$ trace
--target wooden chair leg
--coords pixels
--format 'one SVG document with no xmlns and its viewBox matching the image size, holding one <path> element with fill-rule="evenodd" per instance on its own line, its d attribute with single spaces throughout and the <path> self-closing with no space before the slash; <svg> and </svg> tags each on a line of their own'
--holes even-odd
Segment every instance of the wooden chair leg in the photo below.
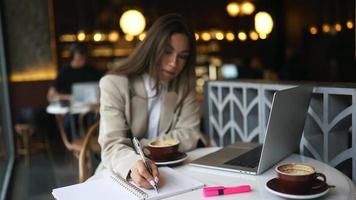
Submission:
<svg viewBox="0 0 356 200">
<path fill-rule="evenodd" d="M 24 138 L 23 136 L 24 142 L 25 158 L 26 165 L 29 165 L 30 163 L 30 155 L 31 157 L 30 150 L 31 152 L 30 147 L 30 132 L 26 132 L 28 133 L 24 134 Z"/>
<path fill-rule="evenodd" d="M 32 125 L 28 124 L 16 124 L 15 126 L 15 130 L 18 137 L 17 138 L 17 150 L 19 155 L 24 155 L 25 157 L 25 161 L 27 165 L 30 163 L 30 159 L 31 149 L 30 150 L 31 137 L 34 131 Z"/>
</svg>

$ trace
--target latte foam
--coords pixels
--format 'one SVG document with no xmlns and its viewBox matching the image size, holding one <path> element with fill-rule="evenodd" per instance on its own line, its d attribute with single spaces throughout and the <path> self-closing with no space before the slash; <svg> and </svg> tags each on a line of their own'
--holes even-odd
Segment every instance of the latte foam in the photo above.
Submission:
<svg viewBox="0 0 356 200">
<path fill-rule="evenodd" d="M 279 167 L 278 170 L 282 173 L 289 175 L 306 175 L 310 174 L 315 173 L 315 169 L 312 167 L 307 165 L 299 164 L 287 164 Z"/>
</svg>

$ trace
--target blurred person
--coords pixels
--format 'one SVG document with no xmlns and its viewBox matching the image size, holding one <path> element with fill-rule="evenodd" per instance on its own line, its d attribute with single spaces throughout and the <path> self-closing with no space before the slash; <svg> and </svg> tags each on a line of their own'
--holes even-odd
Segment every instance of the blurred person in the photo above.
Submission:
<svg viewBox="0 0 356 200">
<path fill-rule="evenodd" d="M 52 85 L 49 89 L 47 94 L 47 98 L 50 103 L 54 103 L 59 102 L 63 106 L 69 105 L 72 99 L 72 86 L 74 83 L 93 82 L 98 82 L 102 75 L 102 73 L 87 63 L 87 48 L 82 44 L 73 44 L 69 50 L 69 65 L 61 68 L 56 79 L 54 81 Z M 78 135 L 76 132 L 72 133 L 72 129 L 73 130 L 78 130 L 78 120 L 79 114 L 72 114 L 72 116 L 66 115 L 64 118 L 64 128 L 66 132 L 67 136 L 70 141 L 74 140 Z M 89 124 L 89 122 L 93 122 L 96 117 L 96 112 L 93 112 L 86 115 L 85 121 Z M 71 122 L 71 117 L 73 117 L 75 124 L 73 125 Z M 73 129 L 71 126 L 75 126 L 75 129 Z"/>
<path fill-rule="evenodd" d="M 99 81 L 102 75 L 102 73 L 87 63 L 87 49 L 84 45 L 80 44 L 74 44 L 70 47 L 69 60 L 69 65 L 61 68 L 59 72 L 57 77 L 50 88 L 48 92 L 47 97 L 50 102 L 54 100 L 65 101 L 71 101 L 71 88 L 74 83 L 86 82 Z"/>
</svg>

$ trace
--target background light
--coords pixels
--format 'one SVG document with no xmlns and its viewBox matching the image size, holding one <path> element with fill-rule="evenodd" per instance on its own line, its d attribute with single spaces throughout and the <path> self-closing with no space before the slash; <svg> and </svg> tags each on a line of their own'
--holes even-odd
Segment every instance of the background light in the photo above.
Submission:
<svg viewBox="0 0 356 200">
<path fill-rule="evenodd" d="M 211 39 L 211 35 L 207 32 L 203 32 L 201 35 L 202 40 L 207 41 L 209 41 Z"/>
<path fill-rule="evenodd" d="M 250 31 L 249 36 L 251 39 L 251 40 L 255 41 L 258 40 L 259 36 L 255 31 Z"/>
<path fill-rule="evenodd" d="M 226 38 L 228 41 L 232 41 L 235 40 L 235 36 L 232 32 L 228 32 L 227 34 L 226 32 Z"/>
<path fill-rule="evenodd" d="M 353 27 L 353 23 L 350 19 L 349 21 L 347 21 L 346 25 L 348 29 L 352 29 Z"/>
<path fill-rule="evenodd" d="M 93 37 L 94 41 L 97 42 L 101 41 L 103 38 L 102 34 L 100 33 L 95 33 Z"/>
<path fill-rule="evenodd" d="M 271 32 L 273 28 L 273 20 L 271 16 L 266 12 L 262 11 L 263 12 L 258 12 L 255 16 L 255 27 L 256 31 L 260 34 L 267 34 L 271 33 Z"/>
<path fill-rule="evenodd" d="M 124 12 L 120 19 L 120 26 L 123 32 L 130 35 L 135 36 L 140 34 L 144 29 L 146 25 L 146 21 L 145 18 L 142 13 L 136 10 L 129 10 L 125 12 Z"/>
<path fill-rule="evenodd" d="M 327 24 L 323 24 L 322 27 L 322 31 L 326 33 L 329 33 L 331 29 L 329 25 Z"/>
<path fill-rule="evenodd" d="M 224 34 L 222 32 L 218 32 L 215 34 L 215 38 L 218 40 L 223 40 L 224 38 Z"/>
<path fill-rule="evenodd" d="M 77 37 L 78 41 L 84 41 L 86 37 L 85 33 L 83 31 L 79 31 L 81 32 L 78 32 Z"/>
<path fill-rule="evenodd" d="M 112 42 L 114 42 L 118 41 L 119 37 L 119 34 L 116 32 L 115 31 L 111 32 L 108 36 L 108 40 Z"/>
<path fill-rule="evenodd" d="M 195 39 L 198 40 L 199 40 L 199 34 L 197 33 L 195 33 Z"/>
<path fill-rule="evenodd" d="M 238 37 L 241 41 L 245 41 L 247 38 L 247 36 L 245 32 L 240 32 L 238 33 Z"/>
<path fill-rule="evenodd" d="M 134 36 L 127 34 L 125 36 L 125 40 L 130 42 L 133 41 L 134 37 Z"/>
<path fill-rule="evenodd" d="M 230 16 L 235 17 L 240 13 L 240 8 L 238 4 L 239 3 L 233 2 L 232 2 L 228 4 L 226 8 L 227 12 Z"/>
<path fill-rule="evenodd" d="M 254 12 L 255 8 L 254 4 L 252 4 L 252 3 L 248 1 L 244 1 L 241 5 L 241 13 L 245 15 L 250 15 Z"/>
<path fill-rule="evenodd" d="M 335 29 L 335 31 L 340 32 L 342 29 L 342 27 L 340 23 L 336 23 L 334 27 Z"/>
<path fill-rule="evenodd" d="M 143 41 L 146 36 L 146 33 L 141 33 L 138 38 L 139 38 L 140 41 Z"/>
<path fill-rule="evenodd" d="M 318 33 L 318 29 L 316 27 L 312 26 L 309 31 L 310 31 L 310 33 L 314 35 Z"/>
<path fill-rule="evenodd" d="M 263 40 L 267 38 L 267 35 L 263 33 L 260 33 L 259 36 L 259 38 Z"/>
<path fill-rule="evenodd" d="M 65 34 L 61 35 L 59 40 L 62 42 L 72 42 L 76 41 L 77 37 L 75 34 Z"/>
</svg>

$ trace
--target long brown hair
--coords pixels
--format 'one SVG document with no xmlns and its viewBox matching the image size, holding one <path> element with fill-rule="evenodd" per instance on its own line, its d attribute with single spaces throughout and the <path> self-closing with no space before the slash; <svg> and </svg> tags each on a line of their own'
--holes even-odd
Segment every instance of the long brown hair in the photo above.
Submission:
<svg viewBox="0 0 356 200">
<path fill-rule="evenodd" d="M 170 82 L 170 86 L 177 90 L 183 89 L 183 96 L 186 96 L 191 90 L 195 89 L 195 70 L 196 48 L 194 32 L 188 25 L 182 16 L 177 14 L 168 14 L 157 19 L 148 31 L 147 35 L 143 41 L 121 65 L 113 69 L 110 73 L 112 74 L 125 75 L 129 77 L 140 75 L 144 73 L 147 73 L 156 81 L 154 86 L 158 94 L 160 91 L 160 85 L 161 75 L 160 71 L 161 69 L 160 62 L 165 50 L 169 44 L 171 36 L 176 33 L 181 33 L 187 36 L 189 43 L 189 55 L 185 65 L 179 75 L 175 79 Z"/>
</svg>

